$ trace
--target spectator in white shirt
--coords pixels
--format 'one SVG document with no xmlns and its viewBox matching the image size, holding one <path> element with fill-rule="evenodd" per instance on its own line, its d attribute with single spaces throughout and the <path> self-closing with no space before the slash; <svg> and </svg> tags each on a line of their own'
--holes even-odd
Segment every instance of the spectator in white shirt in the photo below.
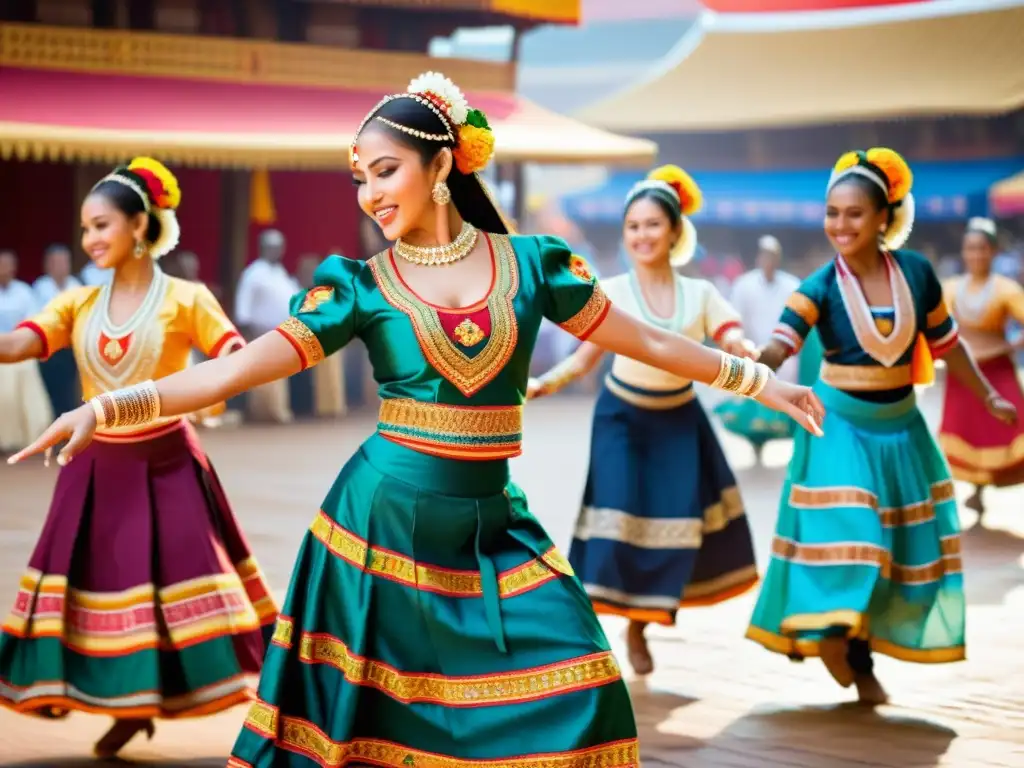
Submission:
<svg viewBox="0 0 1024 768">
<path fill-rule="evenodd" d="M 782 248 L 779 240 L 770 234 L 759 238 L 756 267 L 737 278 L 732 286 L 731 304 L 740 314 L 746 336 L 759 348 L 767 344 L 789 298 L 800 287 L 800 280 L 793 275 L 781 270 Z M 793 431 L 789 420 L 778 418 L 775 412 L 748 398 L 728 398 L 715 409 L 727 430 L 746 439 L 753 449 L 756 461 L 760 463 L 764 445 L 772 439 L 784 439 L 792 436 Z M 799 372 L 797 359 L 796 355 L 779 368 L 778 377 L 795 383 Z"/>
<path fill-rule="evenodd" d="M 27 446 L 46 429 L 53 418 L 53 412 L 35 359 L 18 363 L 0 365 L 0 453 L 14 452 Z M 18 260 L 12 250 L 0 250 L 0 332 L 11 332 L 20 323 L 35 314 L 39 308 L 35 293 L 28 284 L 17 279 Z"/>
<path fill-rule="evenodd" d="M 69 412 L 80 403 L 79 379 L 73 350 L 69 347 L 58 351 L 39 366 L 54 413 Z M 33 285 L 38 304 L 42 308 L 63 291 L 81 287 L 82 283 L 72 274 L 72 256 L 69 247 L 60 243 L 50 245 L 44 253 L 44 275 L 38 278 Z"/>
<path fill-rule="evenodd" d="M 300 288 L 282 264 L 286 243 L 283 234 L 276 230 L 265 230 L 259 235 L 259 257 L 242 272 L 236 294 L 235 320 L 243 335 L 250 340 L 271 331 L 289 317 L 289 301 Z M 248 400 L 249 415 L 253 420 L 288 423 L 293 420 L 287 380 L 282 379 L 252 390 Z"/>
</svg>

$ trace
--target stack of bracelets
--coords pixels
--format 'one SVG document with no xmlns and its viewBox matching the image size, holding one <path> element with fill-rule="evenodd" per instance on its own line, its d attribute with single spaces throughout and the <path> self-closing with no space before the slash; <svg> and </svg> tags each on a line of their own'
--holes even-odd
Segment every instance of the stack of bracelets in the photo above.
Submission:
<svg viewBox="0 0 1024 768">
<path fill-rule="evenodd" d="M 755 362 L 748 358 L 742 358 L 727 354 L 722 354 L 719 373 L 710 386 L 745 397 L 755 398 L 762 392 L 773 373 L 767 365 Z"/>
<path fill-rule="evenodd" d="M 146 426 L 160 418 L 160 399 L 155 382 L 150 380 L 145 382 L 95 396 L 89 401 L 95 414 L 97 429 L 109 429 Z"/>
</svg>

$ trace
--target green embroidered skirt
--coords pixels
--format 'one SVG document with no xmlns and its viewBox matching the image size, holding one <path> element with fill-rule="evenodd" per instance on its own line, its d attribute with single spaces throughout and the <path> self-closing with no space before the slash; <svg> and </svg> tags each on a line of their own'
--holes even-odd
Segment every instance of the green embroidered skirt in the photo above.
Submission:
<svg viewBox="0 0 1024 768">
<path fill-rule="evenodd" d="M 424 455 L 374 434 L 344 467 L 302 545 L 284 606 L 265 663 L 258 692 L 228 766 L 262 768 L 359 765 L 436 767 L 634 766 L 639 764 L 636 728 L 627 689 L 585 592 L 528 508 L 521 490 L 508 482 L 507 461 L 461 461 Z"/>
</svg>

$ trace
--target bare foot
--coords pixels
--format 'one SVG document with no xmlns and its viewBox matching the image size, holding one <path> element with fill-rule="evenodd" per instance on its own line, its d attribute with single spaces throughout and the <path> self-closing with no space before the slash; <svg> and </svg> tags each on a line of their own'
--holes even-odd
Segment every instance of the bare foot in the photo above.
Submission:
<svg viewBox="0 0 1024 768">
<path fill-rule="evenodd" d="M 152 739 L 155 728 L 152 720 L 140 719 L 116 719 L 109 731 L 94 745 L 94 755 L 102 760 L 115 757 L 134 736 L 143 731 L 147 734 L 147 738 Z"/>
<path fill-rule="evenodd" d="M 848 641 L 844 638 L 825 638 L 820 645 L 820 653 L 821 659 L 828 671 L 843 688 L 847 688 L 854 683 L 856 675 L 849 663 L 847 656 L 848 650 Z"/>
<path fill-rule="evenodd" d="M 653 661 L 644 633 L 645 623 L 634 621 L 630 621 L 627 633 L 628 660 L 635 673 L 640 676 L 651 674 L 654 668 Z"/>
<path fill-rule="evenodd" d="M 887 693 L 873 673 L 869 674 L 858 674 L 855 681 L 858 694 L 858 699 L 861 704 L 868 706 L 879 706 L 888 703 L 889 698 Z"/>
</svg>

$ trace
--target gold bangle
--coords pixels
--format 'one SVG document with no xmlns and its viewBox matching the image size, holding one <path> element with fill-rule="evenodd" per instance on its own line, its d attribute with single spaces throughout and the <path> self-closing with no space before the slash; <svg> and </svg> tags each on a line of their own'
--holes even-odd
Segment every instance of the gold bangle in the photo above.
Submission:
<svg viewBox="0 0 1024 768">
<path fill-rule="evenodd" d="M 157 420 L 160 416 L 160 399 L 155 382 L 150 380 L 145 382 L 96 396 L 91 401 L 97 420 L 97 427 L 116 428 L 145 426 Z"/>
<path fill-rule="evenodd" d="M 722 360 L 719 375 L 711 385 L 728 392 L 737 392 L 743 381 L 748 360 L 722 352 Z"/>
<path fill-rule="evenodd" d="M 769 380 L 774 375 L 769 366 L 759 363 L 754 366 L 754 377 L 750 384 L 741 394 L 750 398 L 755 398 L 763 391 Z"/>
</svg>

